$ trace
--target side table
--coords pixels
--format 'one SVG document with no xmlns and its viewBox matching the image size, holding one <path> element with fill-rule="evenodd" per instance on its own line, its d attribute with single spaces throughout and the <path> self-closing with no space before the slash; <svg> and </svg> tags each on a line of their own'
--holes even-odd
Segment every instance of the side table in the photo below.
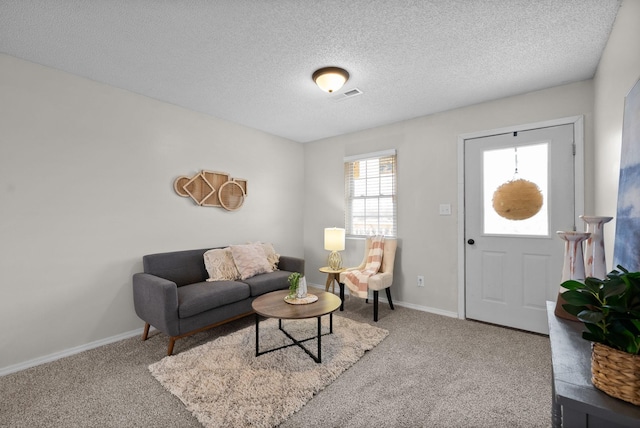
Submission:
<svg viewBox="0 0 640 428">
<path fill-rule="evenodd" d="M 337 270 L 334 270 L 327 266 L 319 268 L 319 271 L 328 275 L 325 287 L 325 291 L 328 291 L 330 286 L 332 287 L 332 293 L 336 294 L 335 293 L 335 282 L 339 282 L 339 274 L 347 269 L 342 268 Z"/>
<path fill-rule="evenodd" d="M 585 329 L 582 323 L 570 321 L 556 317 L 554 313 L 555 302 L 547 301 L 547 307 L 552 363 L 552 428 L 605 428 L 640 427 L 640 407 L 608 395 L 594 387 L 591 381 L 591 344 L 580 336 Z"/>
</svg>

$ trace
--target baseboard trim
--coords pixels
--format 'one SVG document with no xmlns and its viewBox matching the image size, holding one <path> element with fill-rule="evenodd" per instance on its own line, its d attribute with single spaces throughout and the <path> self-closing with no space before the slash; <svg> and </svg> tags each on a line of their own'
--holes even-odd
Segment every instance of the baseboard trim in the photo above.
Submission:
<svg viewBox="0 0 640 428">
<path fill-rule="evenodd" d="M 454 318 L 458 318 L 458 313 L 444 310 L 437 308 L 422 306 L 404 302 L 399 302 L 393 301 L 394 305 L 400 306 L 416 310 L 435 314 L 449 317 Z M 379 301 L 382 302 L 389 303 L 386 299 L 379 298 Z"/>
<path fill-rule="evenodd" d="M 5 367 L 0 369 L 0 377 L 50 362 L 88 350 L 133 337 L 135 336 L 142 335 L 143 328 L 139 328 L 128 332 L 102 339 L 72 348 L 54 353 L 48 355 Z M 454 318 L 458 318 L 458 314 L 455 312 L 403 302 L 394 301 L 394 305 Z M 315 284 L 309 284 L 309 287 L 317 288 L 324 291 L 324 286 Z M 388 303 L 387 298 L 379 297 L 380 302 Z M 348 295 L 348 290 L 345 290 L 345 294 Z M 150 331 L 155 330 L 152 326 Z"/>
<path fill-rule="evenodd" d="M 448 311 L 437 308 L 423 306 L 405 302 L 393 300 L 393 304 L 399 306 L 424 312 L 426 312 L 449 317 L 454 318 L 458 318 L 458 313 L 456 312 Z M 379 298 L 379 302 L 383 302 L 388 304 L 388 300 L 384 297 L 381 296 L 385 293 L 380 293 Z M 319 289 L 324 290 L 324 286 L 319 285 L 315 284 L 310 284 L 309 287 L 313 287 Z M 345 295 L 349 295 L 348 289 L 345 286 Z M 369 298 L 372 299 L 372 297 Z"/>
<path fill-rule="evenodd" d="M 57 352 L 3 368 L 0 368 L 0 377 L 27 369 L 33 367 L 47 363 L 88 350 L 133 337 L 138 335 L 142 336 L 143 328 L 138 329 L 99 340 L 72 348 Z"/>
</svg>

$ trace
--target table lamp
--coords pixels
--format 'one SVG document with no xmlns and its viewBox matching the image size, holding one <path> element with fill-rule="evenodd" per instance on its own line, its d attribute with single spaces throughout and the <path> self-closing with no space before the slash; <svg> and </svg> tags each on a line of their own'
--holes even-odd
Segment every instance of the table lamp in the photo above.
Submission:
<svg viewBox="0 0 640 428">
<path fill-rule="evenodd" d="M 345 228 L 337 228 L 324 228 L 324 249 L 332 252 L 328 256 L 328 265 L 333 270 L 338 270 L 342 268 L 342 260 L 339 252 L 345 249 Z"/>
</svg>

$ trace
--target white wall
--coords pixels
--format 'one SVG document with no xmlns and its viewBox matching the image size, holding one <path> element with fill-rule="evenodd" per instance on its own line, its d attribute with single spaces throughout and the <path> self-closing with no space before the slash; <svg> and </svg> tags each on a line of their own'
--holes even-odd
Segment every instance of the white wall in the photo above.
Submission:
<svg viewBox="0 0 640 428">
<path fill-rule="evenodd" d="M 458 295 L 457 284 L 457 244 L 462 237 L 457 235 L 457 136 L 462 134 L 579 115 L 585 115 L 585 163 L 592 165 L 593 142 L 592 127 L 593 86 L 590 80 L 481 104 L 342 136 L 305 144 L 305 248 L 306 270 L 309 281 L 316 284 L 324 284 L 326 277 L 316 269 L 326 264 L 327 252 L 323 250 L 322 232 L 324 227 L 344 225 L 343 156 L 394 148 L 398 149 L 398 224 L 399 250 L 392 296 L 396 301 L 438 312 L 457 314 Z M 363 252 L 361 242 L 349 240 L 343 257 L 347 266 L 356 265 L 362 260 Z M 587 167 L 585 206 L 592 210 L 592 168 Z M 439 216 L 439 203 L 452 203 L 453 211 L 452 216 Z M 416 286 L 417 275 L 425 275 L 426 285 L 423 289 Z"/>
<path fill-rule="evenodd" d="M 303 145 L 3 55 L 0 60 L 0 286 L 3 291 L 0 308 L 0 369 L 140 328 L 131 300 L 131 274 L 141 270 L 141 256 L 151 252 L 212 246 L 258 239 L 273 242 L 281 254 L 304 255 L 309 282 L 323 285 L 326 278 L 316 270 L 327 263 L 322 241 L 323 227 L 343 225 L 343 156 L 392 148 L 398 149 L 400 243 L 394 299 L 411 305 L 452 313 L 457 312 L 457 179 L 456 161 L 457 135 L 467 133 L 570 116 L 585 114 L 586 212 L 615 215 L 624 97 L 640 74 L 640 0 L 624 0 L 595 79 L 420 118 Z M 249 197 L 238 213 L 199 207 L 173 193 L 172 182 L 176 176 L 194 173 L 201 169 L 223 170 L 249 181 Z M 344 264 L 357 264 L 362 256 L 361 242 L 348 241 Z M 438 216 L 439 203 L 452 203 L 452 217 Z M 608 256 L 611 261 L 613 226 L 606 231 Z M 415 276 L 424 274 L 428 285 L 420 290 L 415 285 Z"/>
<path fill-rule="evenodd" d="M 1 303 L 0 317 L 0 369 L 143 327 L 132 306 L 131 274 L 142 270 L 141 256 L 153 252 L 200 248 L 258 240 L 272 242 L 281 254 L 303 256 L 301 211 L 292 208 L 292 203 L 303 191 L 303 148 L 300 144 L 0 54 L 0 264 Z M 223 171 L 248 180 L 248 196 L 243 207 L 235 213 L 212 207 L 197 207 L 191 200 L 175 195 L 172 183 L 177 176 L 193 174 L 202 169 Z"/>
<path fill-rule="evenodd" d="M 621 147 L 622 122 L 625 96 L 640 77 L 640 0 L 624 0 L 620 9 L 607 45 L 600 62 L 594 81 L 594 96 L 595 100 L 594 119 L 594 131 L 596 144 L 595 153 L 595 214 L 613 216 L 614 220 L 605 226 L 605 246 L 608 268 L 613 269 L 613 255 Z"/>
</svg>

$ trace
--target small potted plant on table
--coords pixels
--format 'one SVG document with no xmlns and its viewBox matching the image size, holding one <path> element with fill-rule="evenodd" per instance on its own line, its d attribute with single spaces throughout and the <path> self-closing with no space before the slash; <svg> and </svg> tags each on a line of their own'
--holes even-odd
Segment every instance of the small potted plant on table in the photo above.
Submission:
<svg viewBox="0 0 640 428">
<path fill-rule="evenodd" d="M 302 276 L 299 272 L 294 272 L 289 275 L 288 279 L 289 287 L 289 293 L 288 298 L 293 299 L 297 296 L 298 292 L 299 283 Z"/>
<path fill-rule="evenodd" d="M 605 279 L 587 278 L 583 283 L 572 279 L 561 284 L 568 290 L 562 294 L 567 303 L 562 307 L 569 313 L 576 316 L 588 328 L 581 337 L 592 342 L 592 381 L 595 387 L 612 396 L 640 406 L 640 272 L 630 272 L 621 266 L 617 266 L 618 270 L 614 270 L 608 274 Z"/>
</svg>

